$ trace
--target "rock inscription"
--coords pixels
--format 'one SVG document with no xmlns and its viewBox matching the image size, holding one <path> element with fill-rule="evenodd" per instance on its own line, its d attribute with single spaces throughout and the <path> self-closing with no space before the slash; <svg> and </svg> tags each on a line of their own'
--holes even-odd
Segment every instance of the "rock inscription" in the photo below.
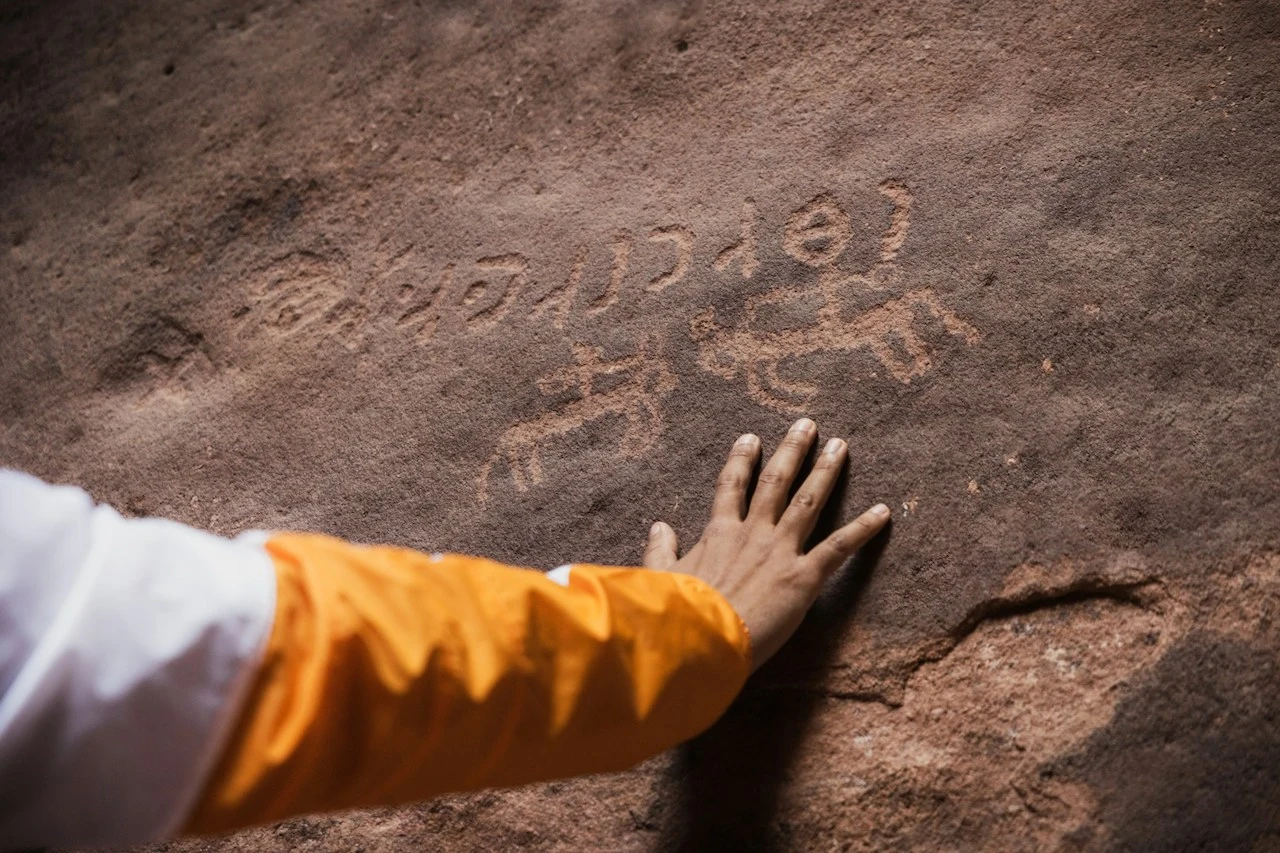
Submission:
<svg viewBox="0 0 1280 853">
<path fill-rule="evenodd" d="M 904 183 L 887 180 L 877 188 L 890 207 L 875 259 L 866 269 L 849 270 L 845 255 L 854 234 L 853 221 L 832 192 L 821 192 L 785 217 L 780 249 L 801 266 L 800 279 L 745 297 L 728 325 L 708 306 L 687 322 L 699 369 L 728 381 L 744 380 L 747 395 L 758 405 L 784 413 L 805 413 L 821 392 L 821 383 L 783 374 L 813 355 L 869 352 L 889 379 L 908 384 L 932 370 L 936 358 L 927 335 L 930 322 L 970 345 L 981 339 L 980 330 L 948 308 L 933 288 L 905 286 L 898 260 L 910 230 L 914 195 Z M 698 257 L 695 231 L 686 224 L 667 222 L 636 233 L 622 228 L 608 235 L 609 273 L 601 282 L 583 282 L 592 246 L 578 245 L 564 274 L 539 285 L 528 255 L 510 250 L 435 265 L 416 258 L 412 244 L 389 257 L 373 289 L 393 292 L 382 307 L 388 322 L 419 346 L 433 346 L 441 337 L 494 335 L 514 324 L 546 323 L 563 333 L 571 316 L 588 324 L 599 322 L 626 297 L 643 301 L 665 299 L 691 276 Z M 601 348 L 579 340 L 571 345 L 572 363 L 534 381 L 544 396 L 571 391 L 575 398 L 504 430 L 476 480 L 482 503 L 497 467 L 505 467 L 519 493 L 544 480 L 541 456 L 551 441 L 606 416 L 622 416 L 626 427 L 617 451 L 627 458 L 646 453 L 656 444 L 664 426 L 662 402 L 679 380 L 649 335 L 640 340 L 633 354 L 606 360 Z M 309 327 L 329 332 L 350 348 L 359 347 L 367 317 L 346 299 L 325 259 L 298 253 L 260 272 L 250 289 L 251 317 L 264 330 L 284 336 Z M 748 282 L 760 270 L 761 216 L 756 201 L 747 198 L 739 208 L 737 238 L 702 255 L 707 274 Z M 816 318 L 806 325 L 780 330 L 764 327 L 760 312 L 817 303 Z M 881 304 L 855 314 L 845 307 L 850 295 L 886 294 Z M 639 234 L 661 252 L 647 252 L 653 269 L 633 269 Z"/>
<path fill-rule="evenodd" d="M 574 362 L 538 378 L 537 387 L 545 396 L 575 391 L 575 398 L 532 419 L 514 424 L 502 433 L 493 454 L 485 463 L 477 479 L 477 492 L 482 505 L 486 502 L 489 481 L 495 466 L 500 462 L 506 464 L 518 492 L 528 491 L 529 485 L 543 482 L 540 452 L 550 440 L 582 428 L 589 423 L 610 416 L 621 416 L 625 421 L 625 429 L 618 446 L 621 456 L 634 458 L 646 452 L 654 445 L 665 424 L 659 401 L 677 387 L 678 379 L 665 361 L 652 352 L 650 342 L 642 339 L 634 354 L 615 359 L 606 359 L 601 348 L 575 343 L 572 348 Z M 596 386 L 597 380 L 619 374 L 622 381 L 603 391 Z"/>
<path fill-rule="evenodd" d="M 847 273 L 837 265 L 853 234 L 849 217 L 829 194 L 821 194 L 791 214 L 786 224 L 783 245 L 787 254 L 819 273 L 814 285 L 785 285 L 745 299 L 743 323 L 728 329 L 717 322 L 714 308 L 705 309 L 691 320 L 690 333 L 699 350 L 698 364 L 709 372 L 731 381 L 744 372 L 748 394 L 759 404 L 786 413 L 804 413 L 820 389 L 817 384 L 783 379 L 778 368 L 783 361 L 823 352 L 851 352 L 866 348 L 879 360 L 892 378 L 907 384 L 933 367 L 931 352 L 916 328 L 917 313 L 922 307 L 939 320 L 946 331 L 972 344 L 981 338 L 978 330 L 946 308 L 932 289 L 913 289 L 857 316 L 844 316 L 841 296 L 857 286 L 870 291 L 890 290 L 900 278 L 895 258 L 905 241 L 910 224 L 911 194 L 903 184 L 887 182 L 879 188 L 894 204 L 890 224 L 882 236 L 879 257 L 869 270 Z M 810 326 L 771 332 L 756 328 L 760 307 L 810 298 L 815 286 L 821 299 L 816 322 Z M 904 350 L 900 355 L 894 344 L 896 339 Z"/>
</svg>

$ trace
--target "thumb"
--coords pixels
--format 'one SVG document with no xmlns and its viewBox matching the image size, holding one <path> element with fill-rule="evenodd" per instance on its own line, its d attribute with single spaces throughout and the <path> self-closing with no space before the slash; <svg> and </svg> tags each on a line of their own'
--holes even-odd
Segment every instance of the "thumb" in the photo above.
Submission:
<svg viewBox="0 0 1280 853">
<path fill-rule="evenodd" d="M 649 569 L 670 570 L 677 561 L 677 538 L 673 529 L 664 522 L 658 521 L 651 527 L 643 559 L 643 565 Z"/>
</svg>

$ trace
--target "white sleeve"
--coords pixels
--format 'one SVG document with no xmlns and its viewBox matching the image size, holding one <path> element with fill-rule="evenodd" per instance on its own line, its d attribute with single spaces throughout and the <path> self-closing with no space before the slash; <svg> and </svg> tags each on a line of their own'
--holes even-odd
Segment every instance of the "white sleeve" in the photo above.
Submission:
<svg viewBox="0 0 1280 853">
<path fill-rule="evenodd" d="M 154 519 L 128 520 L 74 488 L 51 486 L 24 474 L 0 469 L 0 849 L 51 846 L 120 846 L 155 841 L 176 833 L 192 808 L 234 721 L 270 633 L 275 607 L 275 573 L 269 557 L 259 543 L 226 540 L 173 522 Z"/>
</svg>

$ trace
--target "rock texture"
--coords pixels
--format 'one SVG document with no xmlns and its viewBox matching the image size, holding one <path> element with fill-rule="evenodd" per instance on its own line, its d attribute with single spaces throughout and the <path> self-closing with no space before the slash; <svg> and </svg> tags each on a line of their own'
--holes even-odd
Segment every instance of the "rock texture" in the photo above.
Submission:
<svg viewBox="0 0 1280 853">
<path fill-rule="evenodd" d="M 704 738 L 625 774 L 445 800 L 411 808 L 300 820 L 226 839 L 175 843 L 172 850 L 753 849 L 802 850 L 1280 850 L 1280 635 L 1280 194 L 1280 6 L 1271 2 L 1093 2 L 748 3 L 252 2 L 17 2 L 0 10 L 0 462 L 87 487 L 102 501 L 228 533 L 248 527 L 301 528 L 549 567 L 569 559 L 634 563 L 649 521 L 667 519 L 691 543 L 706 517 L 711 479 L 733 437 L 749 429 L 771 439 L 801 411 L 854 446 L 844 511 L 884 498 L 898 510 L 891 535 L 835 581 L 798 639 Z"/>
</svg>

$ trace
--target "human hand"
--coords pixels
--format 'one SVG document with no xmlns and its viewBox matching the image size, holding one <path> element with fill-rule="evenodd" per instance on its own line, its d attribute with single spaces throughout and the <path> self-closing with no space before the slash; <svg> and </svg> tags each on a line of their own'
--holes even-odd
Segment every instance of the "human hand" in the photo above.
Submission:
<svg viewBox="0 0 1280 853">
<path fill-rule="evenodd" d="M 804 545 L 813 530 L 847 456 L 847 444 L 838 438 L 829 440 L 799 491 L 788 501 L 789 490 L 817 433 L 816 424 L 804 417 L 793 425 L 762 472 L 748 509 L 746 493 L 762 448 L 758 436 L 748 434 L 738 438 L 716 483 L 711 519 L 700 541 L 682 558 L 677 559 L 677 540 L 674 530 L 662 521 L 653 524 L 643 560 L 645 567 L 691 574 L 718 590 L 743 620 L 751 637 L 753 664 L 757 669 L 788 640 L 816 599 L 825 580 L 886 524 L 891 516 L 887 506 L 879 503 L 804 553 Z"/>
</svg>

